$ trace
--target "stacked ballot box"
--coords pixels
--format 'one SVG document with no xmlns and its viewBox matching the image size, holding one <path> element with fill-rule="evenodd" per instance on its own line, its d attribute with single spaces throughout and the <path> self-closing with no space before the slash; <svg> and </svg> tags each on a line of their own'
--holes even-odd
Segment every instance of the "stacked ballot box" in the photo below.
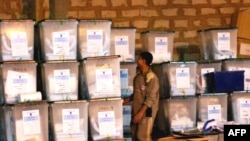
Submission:
<svg viewBox="0 0 250 141">
<path fill-rule="evenodd" d="M 168 80 L 170 85 L 168 89 L 167 87 L 167 92 L 166 92 L 170 97 L 179 96 L 195 96 L 196 94 L 196 79 L 197 63 L 193 61 L 188 61 L 190 62 L 171 62 L 168 64 L 167 71 L 167 82 Z"/>
<path fill-rule="evenodd" d="M 229 108 L 229 119 L 237 123 L 238 124 L 242 124 L 249 125 L 250 123 L 250 97 L 249 92 L 234 92 L 229 95 L 229 102 L 228 100 Z"/>
<path fill-rule="evenodd" d="M 90 135 L 92 140 L 109 140 L 122 139 L 123 137 L 123 122 L 122 99 L 118 98 L 114 98 L 116 99 L 101 99 L 91 100 L 89 103 L 89 110 L 88 115 L 89 123 Z"/>
<path fill-rule="evenodd" d="M 34 60 L 34 26 L 35 22 L 32 20 L 27 19 L 29 20 L 1 20 L 0 25 L 0 34 L 1 38 L 0 45 L 1 50 L 0 48 L 1 55 L 0 60 L 1 62 L 8 61 L 14 61 L 25 60 L 23 61 L 30 60 Z"/>
<path fill-rule="evenodd" d="M 134 62 L 121 62 L 120 65 L 120 72 L 121 88 L 121 97 L 128 97 L 132 95 L 133 94 L 133 90 L 135 89 L 133 89 L 134 77 L 135 79 L 137 68 L 136 70 L 137 64 Z"/>
<path fill-rule="evenodd" d="M 48 104 L 44 101 L 39 101 L 41 102 L 25 103 L 8 104 L 0 107 L 1 127 L 1 138 L 5 141 L 18 141 L 31 140 L 42 141 L 49 140 L 48 121 Z"/>
<path fill-rule="evenodd" d="M 159 109 L 157 118 L 156 123 L 160 131 L 164 133 L 165 134 L 171 134 L 173 131 L 178 132 L 186 130 L 191 130 L 196 129 L 196 116 L 197 102 L 197 98 L 195 97 L 185 97 L 187 98 L 179 97 L 171 97 L 173 98 L 165 99 L 161 99 L 159 105 Z"/>
<path fill-rule="evenodd" d="M 80 70 L 81 68 L 80 74 L 81 82 L 81 86 L 83 90 L 81 92 L 81 97 L 89 99 L 107 98 L 114 97 L 121 97 L 121 91 L 120 70 L 120 65 L 119 56 L 105 56 L 101 57 L 89 57 L 85 59 L 80 62 Z"/>
<path fill-rule="evenodd" d="M 207 121 L 214 119 L 215 121 L 220 122 L 224 122 L 228 121 L 228 97 L 227 93 L 219 93 L 215 94 L 208 93 L 201 95 L 198 98 L 197 118 L 197 122 L 202 125 Z"/>
<path fill-rule="evenodd" d="M 74 141 L 88 141 L 88 108 L 89 102 L 85 101 L 60 101 L 58 102 L 54 102 L 49 104 L 49 110 L 50 140 L 53 141 L 65 141 L 69 140 Z"/>
<path fill-rule="evenodd" d="M 173 61 L 173 54 L 174 38 L 175 32 L 165 31 L 146 31 L 148 32 L 143 32 L 141 33 L 142 43 L 145 49 L 146 50 L 150 52 L 153 56 L 153 62 L 151 63 L 162 63 L 164 62 Z"/>
<path fill-rule="evenodd" d="M 23 102 L 31 100 L 41 100 L 41 94 L 37 92 L 37 86 L 36 88 L 37 80 L 36 76 L 37 70 L 37 63 L 33 61 L 24 61 L 20 62 L 12 61 L 10 62 L 4 62 L 0 65 L 1 69 L 1 92 L 1 103 L 16 103 Z"/>
<path fill-rule="evenodd" d="M 68 20 L 44 20 L 38 23 L 38 29 L 40 37 L 40 39 L 39 37 L 40 43 L 39 53 L 40 58 L 38 59 L 45 61 L 66 60 L 77 60 L 77 35 L 78 21 L 74 19 L 70 19 Z"/>
<path fill-rule="evenodd" d="M 42 80 L 42 84 L 43 88 L 42 89 L 47 101 L 50 102 L 56 101 L 73 100 L 78 100 L 78 80 L 79 66 L 79 62 L 75 61 L 49 61 L 41 64 L 40 65 Z"/>
<path fill-rule="evenodd" d="M 135 38 L 136 28 L 126 27 L 113 27 L 111 28 L 110 43 L 110 55 L 120 55 L 120 61 L 123 62 L 134 62 L 135 60 Z"/>
<path fill-rule="evenodd" d="M 88 57 L 108 56 L 110 55 L 110 41 L 111 27 L 112 21 L 108 20 L 79 20 L 78 29 L 78 49 L 77 54 L 78 52 L 78 60 L 81 60 Z"/>
<path fill-rule="evenodd" d="M 220 60 L 232 58 L 237 58 L 237 37 L 238 29 L 236 28 L 209 28 L 211 29 L 201 30 L 197 31 L 198 35 L 199 42 L 201 53 L 202 59 L 209 60 Z"/>
</svg>

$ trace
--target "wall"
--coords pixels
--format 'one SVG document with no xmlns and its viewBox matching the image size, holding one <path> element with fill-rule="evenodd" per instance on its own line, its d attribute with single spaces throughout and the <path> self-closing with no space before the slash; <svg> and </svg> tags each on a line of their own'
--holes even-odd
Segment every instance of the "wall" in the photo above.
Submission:
<svg viewBox="0 0 250 141">
<path fill-rule="evenodd" d="M 250 0 L 170 0 L 96 0 L 0 0 L 1 5 L 0 6 L 0 18 L 5 19 L 18 18 L 20 15 L 39 20 L 50 17 L 55 19 L 66 18 L 91 19 L 112 19 L 112 26 L 117 27 L 137 27 L 136 42 L 136 50 L 140 50 L 143 49 L 140 38 L 140 33 L 144 31 L 153 30 L 158 30 L 175 31 L 175 48 L 179 48 L 184 47 L 185 51 L 188 52 L 190 58 L 199 58 L 198 40 L 197 35 L 197 30 L 211 28 L 226 28 L 230 26 L 231 18 L 232 14 L 240 10 L 250 8 Z M 177 50 L 175 50 L 175 58 L 178 58 Z"/>
</svg>

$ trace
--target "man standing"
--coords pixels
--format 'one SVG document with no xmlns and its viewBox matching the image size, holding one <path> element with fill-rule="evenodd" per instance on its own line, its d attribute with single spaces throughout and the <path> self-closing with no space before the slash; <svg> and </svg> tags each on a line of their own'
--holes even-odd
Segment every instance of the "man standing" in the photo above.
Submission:
<svg viewBox="0 0 250 141">
<path fill-rule="evenodd" d="M 124 100 L 124 104 L 128 103 L 129 101 L 133 101 L 132 104 L 132 115 L 131 124 L 132 140 L 135 141 L 152 141 L 152 139 L 151 135 L 155 118 L 158 110 L 159 96 L 159 82 L 158 78 L 155 73 L 151 70 L 150 66 L 152 62 L 153 58 L 152 54 L 149 52 L 141 52 L 137 60 L 137 66 L 139 70 L 139 71 L 135 77 L 134 82 L 134 93 L 129 98 L 125 98 Z"/>
</svg>

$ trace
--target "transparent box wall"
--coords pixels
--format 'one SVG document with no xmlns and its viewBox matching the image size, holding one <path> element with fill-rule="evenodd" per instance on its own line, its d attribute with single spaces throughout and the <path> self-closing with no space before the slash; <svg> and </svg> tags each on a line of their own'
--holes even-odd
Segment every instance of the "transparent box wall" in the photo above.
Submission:
<svg viewBox="0 0 250 141">
<path fill-rule="evenodd" d="M 143 32 L 142 35 L 142 40 L 143 48 L 148 51 L 152 53 L 153 57 L 153 62 L 151 63 L 160 63 L 164 62 L 173 61 L 173 50 L 174 36 L 174 32 L 160 31 L 149 31 L 147 32 Z"/>
<path fill-rule="evenodd" d="M 120 67 L 119 56 L 104 56 L 102 57 L 93 57 L 84 59 L 81 63 L 81 68 L 83 68 L 81 74 L 80 73 L 81 77 L 85 79 L 80 81 L 84 81 L 87 92 L 87 98 L 89 99 L 102 98 L 117 97 L 121 97 L 121 92 L 120 71 Z M 85 95 L 84 93 L 81 95 Z M 84 86 L 80 86 L 83 87 L 84 89 Z"/>
<path fill-rule="evenodd" d="M 65 102 L 56 102 L 49 104 L 49 110 L 50 122 L 49 124 L 51 128 L 51 132 L 53 139 L 53 141 L 69 141 L 67 140 L 74 141 L 87 141 L 88 139 L 88 102 L 86 101 L 73 101 L 67 102 L 63 101 Z"/>
<path fill-rule="evenodd" d="M 226 71 L 243 71 L 241 70 L 245 71 L 244 74 L 244 90 L 246 91 L 250 90 L 250 80 L 249 82 L 250 78 L 250 59 L 227 59 L 222 62 L 222 69 Z"/>
<path fill-rule="evenodd" d="M 52 101 L 71 100 L 78 100 L 78 80 L 79 66 L 79 62 L 73 61 L 63 61 L 65 62 L 57 61 L 52 61 L 50 62 L 46 62 L 41 64 L 42 74 L 42 79 L 43 89 L 44 93 L 46 96 L 47 101 Z"/>
<path fill-rule="evenodd" d="M 209 92 L 207 90 L 206 78 L 205 75 L 208 73 L 219 71 L 221 71 L 222 67 L 222 62 L 220 61 L 198 61 L 197 64 L 197 72 L 196 77 L 197 75 L 196 86 L 196 93 L 201 94 Z"/>
<path fill-rule="evenodd" d="M 105 56 L 109 56 L 110 54 L 110 40 L 111 28 L 111 24 L 112 22 L 108 20 L 81 20 L 79 21 L 78 30 L 78 60 L 80 60 L 88 57 Z"/>
<path fill-rule="evenodd" d="M 41 48 L 41 54 L 42 60 L 77 60 L 77 29 L 78 21 L 76 20 L 70 19 L 68 20 L 45 20 L 39 23 L 40 36 Z"/>
<path fill-rule="evenodd" d="M 239 124 L 250 124 L 250 94 L 247 92 L 237 92 L 235 93 L 231 93 L 229 96 L 229 105 L 230 109 L 228 110 L 232 113 L 230 113 L 230 117 L 233 119 L 231 120 Z"/>
<path fill-rule="evenodd" d="M 195 97 L 188 97 L 184 98 L 176 97 L 175 98 L 165 99 L 160 100 L 159 107 L 158 116 L 156 121 L 160 130 L 168 134 L 172 133 L 170 132 L 173 131 L 179 131 L 184 130 L 195 129 L 196 127 L 196 114 L 197 102 L 197 98 Z"/>
<path fill-rule="evenodd" d="M 130 103 L 126 105 L 123 105 L 123 130 L 125 134 L 131 133 L 131 129 L 130 124 L 131 120 L 132 108 L 132 103 Z"/>
<path fill-rule="evenodd" d="M 33 61 L 26 61 L 16 62 L 13 61 L 9 62 L 5 62 L 0 65 L 1 67 L 2 86 L 2 96 L 4 103 L 15 103 L 19 102 L 18 100 L 19 95 L 25 94 L 34 93 L 37 91 L 37 63 Z"/>
<path fill-rule="evenodd" d="M 89 115 L 88 113 L 89 118 L 89 122 L 91 138 L 94 140 L 99 140 L 118 139 L 122 139 L 123 137 L 123 115 L 122 111 L 123 109 L 122 104 L 122 100 L 120 99 L 105 99 L 101 100 L 89 101 Z"/>
<path fill-rule="evenodd" d="M 167 88 L 167 93 L 170 93 L 170 96 L 184 96 L 182 95 L 190 96 L 194 96 L 196 93 L 196 77 L 197 63 L 195 62 L 170 62 L 167 69 L 167 81 L 169 81 L 170 87 Z"/>
<path fill-rule="evenodd" d="M 228 96 L 226 93 L 222 93 L 212 94 L 207 93 L 207 94 L 202 95 L 198 97 L 198 108 L 197 113 L 198 111 L 198 117 L 197 121 L 201 122 L 205 122 L 208 120 L 214 119 L 217 121 L 227 121 L 228 113 L 227 115 L 228 109 L 228 104 L 227 100 Z"/>
<path fill-rule="evenodd" d="M 133 94 L 133 90 L 134 90 L 133 86 L 134 78 L 136 75 L 136 70 L 137 64 L 135 63 L 125 62 L 127 63 L 120 63 L 120 71 L 121 87 L 121 96 L 124 97 L 128 97 Z"/>
<path fill-rule="evenodd" d="M 3 106 L 3 110 L 2 110 L 4 118 L 5 125 L 5 133 L 3 136 L 9 141 L 26 141 L 30 140 L 41 141 L 46 141 L 49 139 L 48 136 L 48 104 L 45 102 L 37 102 L 33 103 L 23 103 L 12 105 L 7 105 Z"/>
<path fill-rule="evenodd" d="M 234 28 L 230 28 L 228 29 L 210 29 L 206 32 L 208 32 L 208 36 L 206 36 L 207 38 L 210 50 L 210 54 L 211 60 L 219 60 L 231 58 L 236 58 L 237 56 L 237 35 L 238 29 Z"/>
<path fill-rule="evenodd" d="M 152 64 L 151 67 L 152 71 L 156 74 L 159 80 L 160 86 L 159 92 L 160 94 L 160 98 L 162 99 L 171 97 L 169 96 L 171 95 L 167 92 L 167 88 L 169 88 L 170 84 L 167 78 L 167 71 L 169 63 L 161 63 L 159 64 Z"/>
<path fill-rule="evenodd" d="M 208 60 L 210 59 L 210 57 L 209 54 L 210 56 L 208 41 L 207 43 L 208 39 L 207 41 L 208 32 L 205 31 L 207 30 L 198 30 L 197 32 L 199 47 L 200 51 L 201 59 Z"/>
<path fill-rule="evenodd" d="M 34 21 L 32 20 L 2 20 L 0 23 L 0 28 L 1 42 L 0 40 L 1 48 L 1 56 L 0 61 L 6 61 L 25 60 L 34 60 Z"/>
<path fill-rule="evenodd" d="M 135 38 L 136 28 L 118 28 L 120 27 L 114 28 L 115 27 L 111 28 L 111 35 L 110 40 L 111 44 L 110 49 L 110 54 L 113 55 L 120 55 L 120 61 L 123 62 L 134 62 L 135 60 Z"/>
</svg>

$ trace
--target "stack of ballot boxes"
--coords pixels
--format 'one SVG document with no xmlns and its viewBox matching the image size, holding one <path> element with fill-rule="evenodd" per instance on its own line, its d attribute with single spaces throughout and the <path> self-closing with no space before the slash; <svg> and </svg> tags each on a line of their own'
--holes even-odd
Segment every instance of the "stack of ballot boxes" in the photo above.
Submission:
<svg viewBox="0 0 250 141">
<path fill-rule="evenodd" d="M 72 19 L 68 19 L 66 20 L 44 20 L 39 22 L 38 26 L 40 38 L 40 47 L 39 52 L 40 54 L 39 67 L 41 82 L 41 89 L 44 95 L 43 96 L 49 105 L 48 111 L 49 113 L 48 117 L 49 119 L 49 138 L 51 141 L 54 140 L 60 141 L 71 140 L 77 141 L 84 140 L 88 141 L 88 102 L 85 100 L 81 100 L 78 95 L 79 93 L 79 66 L 80 64 L 77 59 L 78 25 L 79 21 Z"/>
<path fill-rule="evenodd" d="M 98 140 L 119 139 L 123 139 L 123 121 L 121 91 L 120 68 L 120 63 L 119 56 L 114 56 L 108 56 L 88 57 L 81 61 L 80 68 L 81 82 L 81 89 L 85 89 L 80 92 L 81 98 L 85 98 L 89 100 L 88 116 L 89 120 L 90 136 L 92 140 Z"/>
<path fill-rule="evenodd" d="M 120 59 L 120 70 L 121 90 L 121 97 L 123 98 L 130 97 L 133 93 L 133 82 L 134 78 L 136 75 L 136 69 L 135 48 L 135 42 L 136 28 L 132 27 L 113 27 L 111 28 L 110 45 L 110 54 L 113 55 L 118 55 L 120 56 L 119 61 Z M 124 134 L 130 134 L 131 130 L 130 129 L 132 102 L 128 103 L 130 104 L 124 105 L 123 106 L 123 128 Z"/>
<path fill-rule="evenodd" d="M 197 106 L 196 89 L 196 79 L 197 63 L 193 61 L 182 62 L 178 61 L 171 61 L 163 64 L 161 70 L 162 74 L 161 79 L 164 79 L 163 84 L 164 89 L 160 89 L 161 95 L 158 114 L 157 118 L 158 118 L 157 122 L 158 128 L 164 135 L 187 130 L 192 130 L 196 128 L 196 110 Z"/>
<path fill-rule="evenodd" d="M 48 140 L 48 107 L 47 103 L 42 100 L 42 96 L 41 92 L 37 90 L 37 63 L 34 56 L 34 49 L 35 51 L 34 42 L 34 20 L 3 20 L 0 22 L 1 42 L 1 66 L 0 70 L 1 74 L 1 104 L 2 104 L 0 112 L 1 116 L 1 133 L 3 133 L 1 136 L 3 140 L 14 140 L 18 141 L 25 140 L 37 140 L 39 141 Z"/>
</svg>

